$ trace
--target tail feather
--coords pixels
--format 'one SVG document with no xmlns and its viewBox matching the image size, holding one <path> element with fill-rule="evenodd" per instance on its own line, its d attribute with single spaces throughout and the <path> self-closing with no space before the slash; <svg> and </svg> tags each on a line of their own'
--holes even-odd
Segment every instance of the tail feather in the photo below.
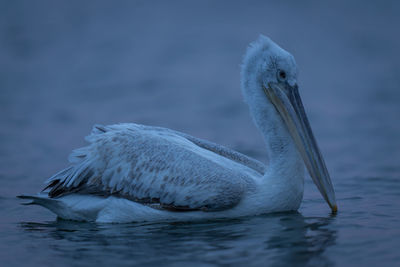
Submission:
<svg viewBox="0 0 400 267">
<path fill-rule="evenodd" d="M 84 221 L 95 221 L 97 217 L 98 212 L 104 207 L 104 203 L 103 198 L 87 196 L 80 195 L 76 195 L 59 198 L 51 198 L 46 194 L 39 194 L 37 195 L 20 195 L 16 197 L 25 200 L 30 200 L 30 202 L 22 203 L 20 204 L 25 205 L 39 205 L 48 209 L 57 215 L 58 217 L 69 220 Z"/>
<path fill-rule="evenodd" d="M 22 195 L 16 196 L 21 199 L 31 200 L 31 202 L 20 203 L 23 205 L 38 205 L 42 206 L 51 210 L 58 209 L 60 208 L 61 202 L 56 199 L 48 198 L 47 194 L 45 195 L 43 194 L 39 195 L 41 194 L 33 196 L 31 195 Z"/>
</svg>

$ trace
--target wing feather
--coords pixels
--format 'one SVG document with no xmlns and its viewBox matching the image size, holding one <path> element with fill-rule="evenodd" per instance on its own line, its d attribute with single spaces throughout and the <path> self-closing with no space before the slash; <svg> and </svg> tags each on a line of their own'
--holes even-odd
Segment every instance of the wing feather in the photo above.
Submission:
<svg viewBox="0 0 400 267">
<path fill-rule="evenodd" d="M 212 211 L 230 208 L 239 203 L 244 193 L 254 187 L 254 182 L 249 173 L 261 172 L 263 167 L 256 162 L 241 157 L 239 153 L 228 150 L 217 149 L 217 145 L 192 138 L 167 129 L 150 127 L 134 124 L 121 124 L 108 126 L 95 125 L 91 134 L 85 139 L 90 143 L 89 146 L 77 149 L 72 152 L 69 158 L 72 165 L 56 174 L 48 180 L 45 190 L 49 190 L 48 195 L 53 198 L 73 193 L 105 195 L 104 196 L 114 195 L 149 204 L 157 203 L 163 208 L 175 210 L 194 210 L 199 209 Z M 241 172 L 243 162 L 248 163 L 248 172 Z M 225 151 L 224 155 L 216 154 L 216 150 Z"/>
<path fill-rule="evenodd" d="M 198 146 L 232 160 L 236 162 L 244 165 L 254 170 L 263 175 L 266 170 L 266 166 L 259 161 L 249 157 L 243 154 L 228 148 L 212 142 L 207 140 L 202 139 L 180 132 L 176 131 L 166 128 L 150 126 L 141 125 L 130 123 L 120 123 L 122 124 L 111 125 L 109 126 L 95 125 L 92 133 L 104 132 L 108 130 L 127 129 L 141 129 L 146 130 L 157 131 L 161 133 L 178 135 L 183 137 L 192 142 Z"/>
</svg>

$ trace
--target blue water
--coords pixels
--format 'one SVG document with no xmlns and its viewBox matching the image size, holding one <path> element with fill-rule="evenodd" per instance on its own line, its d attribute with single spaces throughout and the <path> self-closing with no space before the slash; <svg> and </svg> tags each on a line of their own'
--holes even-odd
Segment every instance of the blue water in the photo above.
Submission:
<svg viewBox="0 0 400 267">
<path fill-rule="evenodd" d="M 318 1 L 162 1 L 0 1 L 0 261 L 2 266 L 84 266 L 137 265 L 210 266 L 234 264 L 252 266 L 394 266 L 400 264 L 400 122 L 400 38 L 398 31 L 400 6 L 398 1 L 337 1 L 328 5 Z M 287 213 L 199 223 L 180 223 L 105 225 L 57 220 L 53 214 L 43 208 L 21 206 L 15 195 L 37 193 L 42 187 L 45 179 L 67 165 L 66 158 L 70 151 L 85 144 L 83 138 L 95 123 L 133 122 L 168 127 L 225 145 L 263 161 L 266 157 L 261 137 L 252 123 L 240 93 L 239 80 L 239 63 L 247 45 L 261 33 L 268 35 L 295 56 L 300 70 L 300 92 L 314 132 L 324 156 L 336 190 L 339 212 L 336 216 L 332 215 L 310 179 L 306 179 L 304 200 L 298 213 Z"/>
</svg>

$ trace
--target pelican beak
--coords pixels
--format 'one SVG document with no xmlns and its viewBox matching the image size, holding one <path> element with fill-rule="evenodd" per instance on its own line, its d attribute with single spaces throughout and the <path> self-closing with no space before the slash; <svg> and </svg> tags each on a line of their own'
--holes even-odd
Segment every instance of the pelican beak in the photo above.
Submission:
<svg viewBox="0 0 400 267">
<path fill-rule="evenodd" d="M 298 150 L 302 157 L 310 175 L 322 195 L 334 213 L 337 213 L 337 208 L 333 186 L 323 158 L 317 144 L 308 121 L 301 99 L 299 95 L 297 85 L 291 87 L 289 84 L 275 83 L 269 83 L 267 88 L 264 85 L 264 92 L 273 104 L 282 118 L 288 129 L 293 139 Z"/>
</svg>

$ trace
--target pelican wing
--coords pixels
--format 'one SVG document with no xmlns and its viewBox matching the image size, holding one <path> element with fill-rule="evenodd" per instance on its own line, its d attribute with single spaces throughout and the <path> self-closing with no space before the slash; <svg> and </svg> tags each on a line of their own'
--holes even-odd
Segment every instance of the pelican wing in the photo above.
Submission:
<svg viewBox="0 0 400 267">
<path fill-rule="evenodd" d="M 221 156 L 225 157 L 238 163 L 246 166 L 256 171 L 262 175 L 265 173 L 266 167 L 264 164 L 243 154 L 220 145 L 209 141 L 198 138 L 179 132 L 174 132 L 180 135 L 185 138 L 197 145 L 203 148 L 213 152 Z"/>
<path fill-rule="evenodd" d="M 187 134 L 169 129 L 168 128 L 149 126 L 141 125 L 130 123 L 123 123 L 105 127 L 100 125 L 95 126 L 94 129 L 103 129 L 104 132 L 111 129 L 115 130 L 130 129 L 132 130 L 137 129 L 141 129 L 147 131 L 153 131 L 161 133 L 174 135 L 178 135 L 185 138 L 193 143 L 198 146 L 234 161 L 238 163 L 254 170 L 263 175 L 265 173 L 266 167 L 264 164 L 259 161 L 249 157 L 243 154 L 228 148 L 212 142 L 203 139 L 197 138 Z"/>
<path fill-rule="evenodd" d="M 46 188 L 50 197 L 56 198 L 71 193 L 100 195 L 107 196 L 113 195 L 162 208 L 177 210 L 196 210 L 200 209 L 210 211 L 228 209 L 239 203 L 244 193 L 254 187 L 254 180 L 250 177 L 256 173 L 261 173 L 263 165 L 236 152 L 220 148 L 214 144 L 205 142 L 171 130 L 134 124 L 120 124 L 109 126 L 95 126 L 91 134 L 86 138 L 90 145 L 76 150 L 70 155 L 71 166 L 56 174 L 48 180 Z"/>
</svg>

